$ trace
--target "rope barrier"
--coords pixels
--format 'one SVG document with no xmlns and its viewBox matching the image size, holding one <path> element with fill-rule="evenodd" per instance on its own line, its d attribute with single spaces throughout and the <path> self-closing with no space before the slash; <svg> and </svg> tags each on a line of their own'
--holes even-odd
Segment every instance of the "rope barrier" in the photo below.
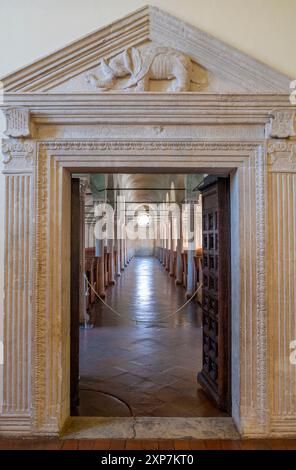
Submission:
<svg viewBox="0 0 296 470">
<path fill-rule="evenodd" d="M 100 299 L 102 303 L 114 313 L 118 316 L 121 317 L 121 314 L 114 309 L 106 303 L 103 299 L 97 292 L 93 286 L 89 281 L 86 275 L 84 274 L 85 279 L 87 283 L 96 296 Z"/>
<path fill-rule="evenodd" d="M 109 305 L 104 300 L 97 292 L 93 286 L 89 281 L 86 275 L 84 274 L 85 279 L 87 283 L 94 293 L 104 305 L 108 308 L 115 314 L 119 317 L 121 318 L 125 318 L 126 319 L 126 317 L 124 317 L 116 310 Z M 199 286 L 190 298 L 182 305 L 176 310 L 170 314 L 163 317 L 159 320 L 162 321 L 175 315 L 180 311 L 188 304 L 189 304 L 201 288 L 202 288 L 203 284 L 200 284 Z M 141 322 L 140 321 L 136 319 L 132 318 L 127 318 L 130 321 L 137 323 Z"/>
</svg>

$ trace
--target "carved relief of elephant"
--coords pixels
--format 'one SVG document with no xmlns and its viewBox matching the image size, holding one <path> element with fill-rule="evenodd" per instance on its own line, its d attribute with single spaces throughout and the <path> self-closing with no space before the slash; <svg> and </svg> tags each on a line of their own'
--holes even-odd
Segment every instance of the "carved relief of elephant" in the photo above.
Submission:
<svg viewBox="0 0 296 470">
<path fill-rule="evenodd" d="M 107 62 L 104 58 L 100 62 L 98 75 L 91 72 L 87 72 L 86 79 L 92 86 L 100 91 L 106 91 L 115 87 L 117 79 L 126 77 L 127 80 L 122 87 L 124 89 L 134 87 L 136 91 L 149 91 L 149 79 L 158 80 L 172 80 L 171 91 L 182 92 L 190 90 L 190 82 L 198 83 L 202 82 L 201 78 L 195 76 L 191 59 L 187 56 L 171 48 L 159 47 L 151 47 L 140 51 L 136 48 L 132 47 L 127 49 Z"/>
</svg>

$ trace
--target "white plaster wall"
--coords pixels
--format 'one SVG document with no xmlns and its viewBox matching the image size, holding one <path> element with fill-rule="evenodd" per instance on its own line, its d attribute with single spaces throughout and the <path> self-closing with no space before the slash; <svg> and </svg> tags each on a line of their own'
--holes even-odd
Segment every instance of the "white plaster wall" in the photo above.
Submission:
<svg viewBox="0 0 296 470">
<path fill-rule="evenodd" d="M 82 0 L 0 0 L 0 15 L 1 19 L 0 42 L 2 50 L 0 68 L 0 76 L 32 61 L 62 46 L 147 4 L 155 5 L 180 18 L 208 32 L 273 67 L 296 78 L 296 60 L 292 61 L 291 51 L 296 49 L 295 21 L 296 11 L 296 0 L 139 0 Z"/>
</svg>

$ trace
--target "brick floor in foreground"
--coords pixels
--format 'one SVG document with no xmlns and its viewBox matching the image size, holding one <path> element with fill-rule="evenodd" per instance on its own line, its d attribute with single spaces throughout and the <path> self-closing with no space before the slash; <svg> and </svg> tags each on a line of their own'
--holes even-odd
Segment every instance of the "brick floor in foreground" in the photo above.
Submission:
<svg viewBox="0 0 296 470">
<path fill-rule="evenodd" d="M 296 439 L 286 439 L 252 440 L 181 440 L 123 440 L 117 439 L 111 440 L 107 439 L 91 440 L 69 440 L 47 439 L 6 439 L 0 439 L 0 450 L 296 450 Z"/>
</svg>

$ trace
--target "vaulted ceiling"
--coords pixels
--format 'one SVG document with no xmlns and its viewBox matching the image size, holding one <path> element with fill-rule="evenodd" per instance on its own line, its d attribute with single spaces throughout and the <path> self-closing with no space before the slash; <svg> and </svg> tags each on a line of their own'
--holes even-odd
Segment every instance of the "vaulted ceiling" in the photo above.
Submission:
<svg viewBox="0 0 296 470">
<path fill-rule="evenodd" d="M 168 201 L 180 203 L 184 202 L 185 198 L 190 195 L 196 186 L 200 183 L 203 178 L 203 174 L 160 174 L 156 173 L 152 174 L 147 173 L 135 174 L 90 174 L 86 174 L 76 175 L 88 181 L 88 204 L 92 204 L 91 201 L 106 200 L 112 204 L 116 196 L 120 196 L 124 197 L 126 203 L 160 203 Z"/>
</svg>

